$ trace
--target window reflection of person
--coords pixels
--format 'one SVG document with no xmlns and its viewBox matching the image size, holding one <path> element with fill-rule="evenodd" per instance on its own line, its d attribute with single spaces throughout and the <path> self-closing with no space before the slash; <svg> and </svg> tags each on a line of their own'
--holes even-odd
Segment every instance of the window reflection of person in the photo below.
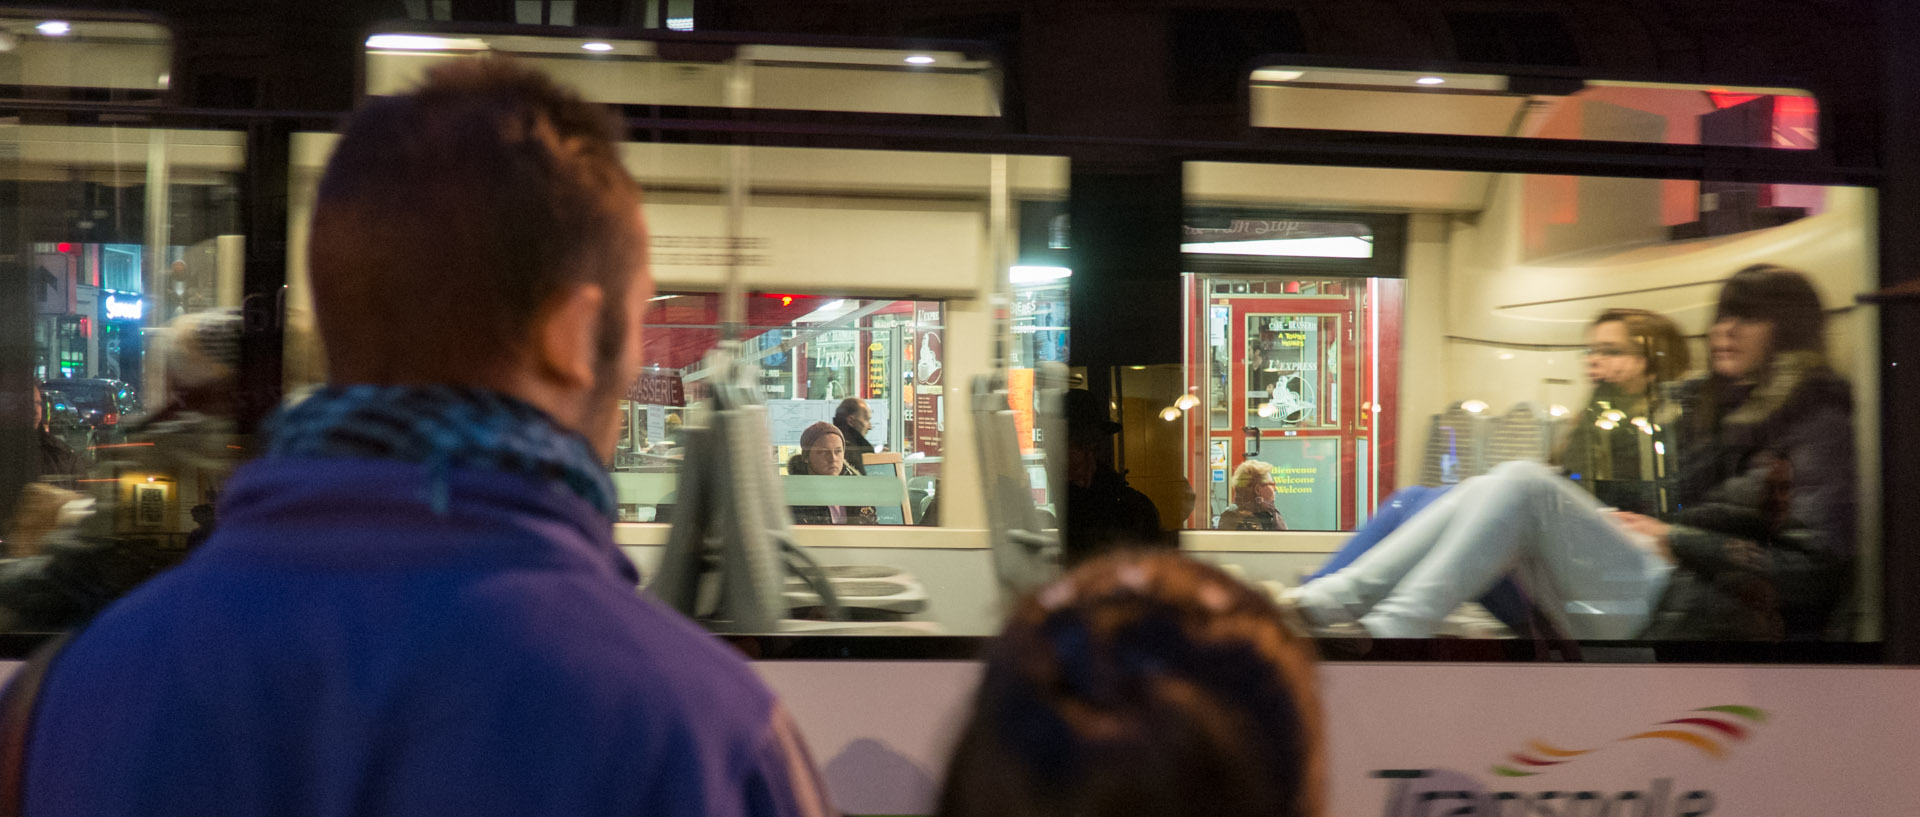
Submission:
<svg viewBox="0 0 1920 817">
<path fill-rule="evenodd" d="M 31 556 L 40 552 L 45 541 L 58 530 L 69 528 L 75 520 L 71 515 L 82 495 L 73 490 L 82 471 L 80 459 L 64 439 L 51 431 L 44 395 L 37 381 L 30 386 L 31 421 L 36 439 L 36 464 L 33 481 L 23 486 L 15 502 L 11 519 L 0 518 L 0 534 L 4 534 L 7 556 L 18 557 Z"/>
<path fill-rule="evenodd" d="M 33 382 L 30 388 L 30 400 L 37 445 L 39 461 L 37 476 L 41 481 L 71 488 L 83 471 L 79 456 L 64 439 L 52 431 L 49 411 L 46 405 L 46 398 L 39 383 Z"/>
<path fill-rule="evenodd" d="M 1260 460 L 1246 460 L 1237 467 L 1231 480 L 1233 504 L 1220 515 L 1216 529 L 1242 531 L 1274 531 L 1287 530 L 1285 520 L 1275 506 L 1277 485 L 1271 464 Z"/>
<path fill-rule="evenodd" d="M 1110 550 L 1145 543 L 1172 545 L 1178 544 L 1162 536 L 1159 511 L 1148 497 L 1128 484 L 1124 473 L 1114 468 L 1113 437 L 1122 427 L 1111 420 L 1103 401 L 1085 389 L 1072 389 L 1066 392 L 1065 407 L 1068 436 L 1067 486 L 1066 491 L 1067 528 L 1063 543 L 1063 564 L 1070 566 Z"/>
<path fill-rule="evenodd" d="M 831 423 L 817 422 L 804 429 L 800 439 L 801 451 L 788 461 L 788 475 L 860 476 L 845 460 L 845 441 L 840 431 Z M 796 524 L 822 525 L 827 524 L 877 524 L 877 513 L 871 506 L 853 507 L 837 506 L 797 506 L 792 509 Z"/>
</svg>

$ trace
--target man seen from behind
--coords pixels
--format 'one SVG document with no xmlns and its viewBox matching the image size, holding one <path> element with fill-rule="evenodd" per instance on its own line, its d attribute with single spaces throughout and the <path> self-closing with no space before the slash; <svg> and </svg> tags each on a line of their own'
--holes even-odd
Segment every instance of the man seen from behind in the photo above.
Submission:
<svg viewBox="0 0 1920 817">
<path fill-rule="evenodd" d="M 371 101 L 348 124 L 320 184 L 308 256 L 330 384 L 277 416 L 261 458 L 243 467 L 221 490 L 218 528 L 188 560 L 113 605 L 64 648 L 47 674 L 27 751 L 27 815 L 814 815 L 826 811 L 813 767 L 779 705 L 740 658 L 688 621 L 636 593 L 637 573 L 610 538 L 616 496 L 605 467 L 620 427 L 617 403 L 639 371 L 642 316 L 651 293 L 638 188 L 619 161 L 615 120 L 536 73 L 502 60 L 462 59 L 437 67 L 415 92 Z"/>
</svg>

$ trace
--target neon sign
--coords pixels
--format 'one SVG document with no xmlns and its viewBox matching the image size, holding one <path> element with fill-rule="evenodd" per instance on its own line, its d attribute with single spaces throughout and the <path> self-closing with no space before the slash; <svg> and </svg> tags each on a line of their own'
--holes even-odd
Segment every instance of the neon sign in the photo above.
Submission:
<svg viewBox="0 0 1920 817">
<path fill-rule="evenodd" d="M 107 318 L 117 320 L 139 320 L 143 317 L 144 306 L 143 301 L 137 297 L 124 301 L 119 300 L 117 296 L 109 295 L 104 302 L 104 309 Z"/>
</svg>

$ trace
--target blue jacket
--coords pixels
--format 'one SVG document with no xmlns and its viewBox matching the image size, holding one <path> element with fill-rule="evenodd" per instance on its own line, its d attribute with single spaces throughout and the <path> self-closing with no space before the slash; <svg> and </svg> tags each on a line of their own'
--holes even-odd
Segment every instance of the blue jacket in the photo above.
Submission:
<svg viewBox="0 0 1920 817">
<path fill-rule="evenodd" d="M 258 461 L 239 470 L 221 500 L 219 529 L 190 559 L 114 604 L 68 645 L 47 676 L 28 750 L 27 815 L 768 815 L 813 815 L 825 810 L 813 767 L 777 703 L 740 657 L 696 626 L 635 591 L 636 572 L 612 542 L 606 518 L 565 488 L 530 478 L 472 469 L 445 474 L 446 494 L 429 497 L 426 467 L 400 462 L 343 459 Z"/>
</svg>

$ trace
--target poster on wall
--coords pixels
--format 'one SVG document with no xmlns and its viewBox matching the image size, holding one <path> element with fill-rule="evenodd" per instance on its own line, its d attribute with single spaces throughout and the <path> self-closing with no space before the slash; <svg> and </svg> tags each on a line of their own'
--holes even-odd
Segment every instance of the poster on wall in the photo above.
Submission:
<svg viewBox="0 0 1920 817">
<path fill-rule="evenodd" d="M 940 455 L 942 451 L 942 437 L 944 433 L 944 406 L 942 332 L 933 330 L 920 332 L 913 357 L 914 382 L 913 413 L 913 428 L 914 450 L 929 455 Z M 937 319 L 938 313 L 923 313 Z"/>
<path fill-rule="evenodd" d="M 939 456 L 942 452 L 942 436 L 944 432 L 944 397 L 940 390 L 918 387 L 914 396 L 914 450 L 930 456 Z"/>
<path fill-rule="evenodd" d="M 1275 506 L 1291 530 L 1339 530 L 1340 483 L 1339 476 L 1339 439 L 1335 437 L 1290 437 L 1281 439 L 1262 439 L 1258 458 L 1273 465 L 1272 477 L 1275 483 Z"/>
<path fill-rule="evenodd" d="M 159 527 L 166 523 L 166 512 L 167 486 L 162 484 L 149 483 L 134 485 L 134 523 L 141 527 Z"/>
</svg>

